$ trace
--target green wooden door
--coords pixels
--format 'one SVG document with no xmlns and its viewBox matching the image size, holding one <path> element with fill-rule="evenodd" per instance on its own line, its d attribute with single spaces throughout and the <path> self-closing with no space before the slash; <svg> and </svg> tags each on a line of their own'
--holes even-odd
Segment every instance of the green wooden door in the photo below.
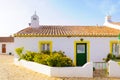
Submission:
<svg viewBox="0 0 120 80">
<path fill-rule="evenodd" d="M 79 66 L 83 66 L 87 61 L 87 48 L 86 43 L 77 43 L 76 46 L 76 65 Z"/>
</svg>

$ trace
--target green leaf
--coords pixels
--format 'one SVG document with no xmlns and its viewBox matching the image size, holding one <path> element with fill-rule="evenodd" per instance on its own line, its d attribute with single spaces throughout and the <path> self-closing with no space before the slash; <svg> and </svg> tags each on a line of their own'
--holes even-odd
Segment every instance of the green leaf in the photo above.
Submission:
<svg viewBox="0 0 120 80">
<path fill-rule="evenodd" d="M 120 41 L 120 35 L 119 33 L 118 38 Z"/>
</svg>

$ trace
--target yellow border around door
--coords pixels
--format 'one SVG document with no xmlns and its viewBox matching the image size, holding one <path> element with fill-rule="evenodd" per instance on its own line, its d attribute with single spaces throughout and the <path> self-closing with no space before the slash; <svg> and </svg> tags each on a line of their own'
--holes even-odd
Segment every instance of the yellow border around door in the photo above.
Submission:
<svg viewBox="0 0 120 80">
<path fill-rule="evenodd" d="M 86 43 L 87 45 L 87 62 L 91 61 L 90 60 L 90 42 L 88 41 L 74 41 L 74 64 L 76 67 L 76 44 L 79 43 Z"/>
</svg>

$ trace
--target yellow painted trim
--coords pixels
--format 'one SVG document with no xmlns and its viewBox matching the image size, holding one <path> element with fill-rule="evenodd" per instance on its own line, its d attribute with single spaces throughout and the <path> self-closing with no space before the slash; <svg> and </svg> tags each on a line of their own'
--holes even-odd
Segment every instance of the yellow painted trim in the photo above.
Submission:
<svg viewBox="0 0 120 80">
<path fill-rule="evenodd" d="M 46 41 L 48 40 L 44 41 L 39 41 L 39 46 L 38 44 L 39 52 L 41 52 L 42 46 L 42 44 L 50 44 L 50 53 L 52 53 L 52 45 L 53 45 L 52 41 Z"/>
<path fill-rule="evenodd" d="M 118 40 L 111 40 L 110 43 L 110 53 L 112 53 L 112 44 L 115 43 L 120 43 L 120 41 Z"/>
<path fill-rule="evenodd" d="M 86 43 L 87 45 L 87 62 L 90 62 L 90 42 L 88 41 L 74 41 L 74 64 L 76 67 L 76 44 L 79 43 Z"/>
<path fill-rule="evenodd" d="M 71 35 L 64 34 L 66 35 L 62 34 L 58 35 L 50 34 L 52 35 L 48 34 L 49 35 L 43 34 L 31 34 L 33 33 L 29 34 L 25 34 L 21 33 L 21 35 L 19 32 L 18 34 L 14 34 L 14 37 L 117 37 L 119 36 L 115 34 L 113 35 L 106 35 L 102 34 L 104 35 L 98 34 L 69 34 Z"/>
</svg>

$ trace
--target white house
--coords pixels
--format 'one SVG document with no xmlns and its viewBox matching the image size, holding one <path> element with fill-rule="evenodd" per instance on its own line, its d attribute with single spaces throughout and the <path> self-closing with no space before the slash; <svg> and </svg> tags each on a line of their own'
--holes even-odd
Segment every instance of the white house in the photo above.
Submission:
<svg viewBox="0 0 120 80">
<path fill-rule="evenodd" d="M 7 54 L 12 53 L 10 54 L 14 53 L 14 37 L 0 37 L 0 46 L 1 50 L 0 48 L 0 54 Z"/>
<path fill-rule="evenodd" d="M 118 42 L 118 36 L 120 32 L 120 30 L 117 28 L 120 28 L 120 26 L 112 28 L 111 27 L 110 25 L 106 24 L 110 19 L 108 16 L 105 21 L 105 26 L 68 26 L 50 25 L 39 25 L 39 17 L 35 14 L 31 17 L 31 21 L 30 26 L 14 34 L 14 44 L 15 48 L 22 47 L 23 47 L 27 50 L 39 52 L 43 50 L 50 50 L 50 52 L 54 51 L 58 51 L 61 50 L 65 52 L 65 54 L 71 58 L 76 66 L 81 66 L 87 62 L 91 62 L 89 61 L 96 62 L 103 62 L 103 57 L 104 59 L 109 52 L 113 53 L 117 55 L 120 53 L 118 49 L 119 45 L 118 47 L 119 40 Z"/>
</svg>

